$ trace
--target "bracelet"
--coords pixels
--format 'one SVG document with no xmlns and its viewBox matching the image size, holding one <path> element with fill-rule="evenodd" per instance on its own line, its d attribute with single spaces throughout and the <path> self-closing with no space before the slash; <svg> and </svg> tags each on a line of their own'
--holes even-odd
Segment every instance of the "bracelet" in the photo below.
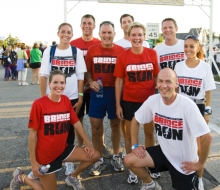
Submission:
<svg viewBox="0 0 220 190">
<path fill-rule="evenodd" d="M 79 96 L 83 96 L 83 93 L 79 93 L 78 92 Z"/>
<path fill-rule="evenodd" d="M 138 147 L 138 144 L 134 144 L 131 148 L 131 150 L 132 150 Z"/>
</svg>

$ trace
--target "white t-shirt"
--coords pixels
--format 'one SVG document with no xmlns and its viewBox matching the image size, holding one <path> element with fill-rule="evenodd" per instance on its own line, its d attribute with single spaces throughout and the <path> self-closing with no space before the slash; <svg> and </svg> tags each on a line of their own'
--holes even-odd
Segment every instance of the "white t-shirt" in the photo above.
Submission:
<svg viewBox="0 0 220 190">
<path fill-rule="evenodd" d="M 0 50 L 0 58 L 2 58 L 2 54 L 4 53 L 4 49 L 2 47 Z"/>
<path fill-rule="evenodd" d="M 82 51 L 81 50 L 77 48 L 76 64 L 73 64 L 73 63 L 72 59 L 70 62 L 66 63 L 65 62 L 65 66 L 58 62 L 55 62 L 52 67 L 54 67 L 51 69 L 58 69 L 63 71 L 67 75 L 74 70 L 75 70 L 75 74 L 73 74 L 70 76 L 66 78 L 66 87 L 63 93 L 64 95 L 68 96 L 70 100 L 79 98 L 78 97 L 78 80 L 84 80 L 84 73 L 87 72 L 87 71 Z M 50 57 L 50 51 L 51 47 L 49 47 L 45 49 L 42 60 L 41 65 L 40 72 L 41 76 L 49 76 L 51 70 Z M 59 56 L 63 57 L 68 56 L 72 56 L 72 50 L 70 45 L 69 48 L 65 50 L 61 50 L 57 48 L 56 49 L 54 57 L 55 56 Z M 47 87 L 47 95 L 50 91 L 48 85 Z"/>
<path fill-rule="evenodd" d="M 193 162 L 198 162 L 198 157 L 197 152 L 198 150 L 196 138 L 211 132 L 209 128 L 195 103 L 188 98 L 178 94 L 174 102 L 170 105 L 164 104 L 163 100 L 160 94 L 156 94 L 149 97 L 135 113 L 135 117 L 137 121 L 141 124 L 149 123 L 153 120 L 155 125 L 155 129 L 157 134 L 158 140 L 161 147 L 162 151 L 171 164 L 181 173 L 185 174 L 181 168 L 182 162 L 186 161 Z"/>
<path fill-rule="evenodd" d="M 176 63 L 177 63 L 184 60 L 185 59 L 184 48 L 184 40 L 182 40 L 178 39 L 178 41 L 175 45 L 171 46 L 167 46 L 164 41 L 163 43 L 159 45 L 154 48 L 157 53 L 158 57 L 158 62 L 160 69 L 162 69 L 168 67 L 174 70 Z"/>
<path fill-rule="evenodd" d="M 195 99 L 204 99 L 205 97 L 205 92 L 208 91 L 216 89 L 215 81 L 214 80 L 210 65 L 204 61 L 200 60 L 200 62 L 198 66 L 194 68 L 190 68 L 187 66 L 185 61 L 180 62 L 176 65 L 175 70 L 176 73 L 178 77 L 179 87 L 179 93 L 190 98 Z"/>
<path fill-rule="evenodd" d="M 125 39 L 126 38 L 123 38 L 113 43 L 115 44 L 125 48 L 126 49 L 133 47 L 132 46 L 131 42 L 130 41 Z M 143 42 L 142 46 L 145 47 L 149 48 L 149 46 L 148 42 L 144 41 Z"/>
</svg>

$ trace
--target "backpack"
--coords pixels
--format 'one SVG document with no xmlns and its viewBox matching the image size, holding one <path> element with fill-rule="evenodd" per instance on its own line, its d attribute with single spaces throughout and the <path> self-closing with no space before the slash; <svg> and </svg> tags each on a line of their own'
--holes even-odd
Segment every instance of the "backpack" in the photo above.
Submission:
<svg viewBox="0 0 220 190">
<path fill-rule="evenodd" d="M 72 56 L 64 56 L 66 57 L 60 56 L 54 56 L 55 54 L 56 49 L 57 45 L 58 44 L 51 46 L 50 53 L 50 58 L 51 70 L 52 72 L 52 60 L 53 58 L 61 60 L 65 60 L 70 59 L 72 58 L 75 62 L 76 64 L 77 50 L 75 46 L 71 46 L 72 52 Z M 75 73 L 75 69 L 76 68 L 72 69 L 69 71 L 64 71 L 63 70 L 64 74 L 66 74 L 66 77 L 71 77 L 71 75 Z"/>
</svg>

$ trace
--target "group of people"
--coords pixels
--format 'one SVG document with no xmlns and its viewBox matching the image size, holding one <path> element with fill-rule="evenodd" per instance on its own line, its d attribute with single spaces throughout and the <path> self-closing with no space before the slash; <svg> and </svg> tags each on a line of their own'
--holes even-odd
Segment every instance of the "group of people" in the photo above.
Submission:
<svg viewBox="0 0 220 190">
<path fill-rule="evenodd" d="M 37 190 L 58 189 L 55 172 L 62 168 L 62 162 L 65 162 L 67 176 L 64 182 L 76 190 L 84 189 L 80 181 L 79 174 L 92 165 L 89 175 L 100 175 L 102 171 L 106 169 L 107 165 L 105 158 L 111 158 L 111 164 L 116 172 L 123 172 L 126 166 L 130 171 L 128 178 L 128 183 L 138 183 L 138 178 L 142 180 L 141 190 L 161 190 L 162 188 L 157 182 L 151 179 L 160 177 L 160 172 L 169 171 L 172 179 L 172 187 L 177 190 L 203 190 L 202 173 L 209 151 L 212 139 L 208 125 L 211 112 L 211 91 L 216 88 L 210 66 L 203 61 L 203 53 L 197 36 L 191 35 L 187 36 L 185 40 L 180 40 L 175 37 L 178 29 L 175 19 L 169 18 L 163 19 L 161 27 L 165 41 L 153 49 L 149 49 L 145 41 L 146 35 L 146 29 L 144 25 L 134 21 L 133 15 L 123 14 L 120 19 L 121 27 L 124 32 L 124 38 L 114 43 L 115 31 L 114 24 L 110 21 L 104 21 L 99 24 L 99 39 L 93 37 L 93 31 L 95 27 L 95 18 L 88 14 L 82 17 L 81 21 L 82 37 L 72 41 L 73 29 L 69 23 L 62 23 L 58 28 L 59 43 L 44 50 L 40 71 L 40 91 L 42 97 L 33 102 L 28 126 L 30 130 L 29 141 L 30 162 L 34 176 L 40 178 L 40 182 L 25 175 L 20 166 L 14 170 L 10 188 L 16 190 L 23 184 L 27 184 Z M 110 121 L 113 154 L 112 157 L 104 145 L 104 128 L 103 120 L 106 115 Z M 83 118 L 85 113 L 89 115 L 92 133 L 92 143 L 90 143 L 83 126 Z M 125 156 L 123 161 L 119 154 L 120 142 L 120 128 L 125 142 Z M 138 144 L 139 124 L 143 124 L 145 136 L 145 142 L 143 146 Z M 50 168 L 44 175 L 39 171 L 40 167 L 49 164 Z M 159 144 L 155 146 L 154 131 L 155 129 Z M 79 165 L 74 169 L 73 161 L 80 161 Z M 103 87 L 98 83 L 98 79 L 102 81 Z M 75 133 L 77 138 L 77 147 L 75 143 Z M 101 97 L 96 94 L 102 93 Z"/>
<path fill-rule="evenodd" d="M 30 84 L 34 84 L 34 80 L 36 76 L 37 84 L 39 84 L 39 69 L 41 65 L 41 62 L 42 54 L 37 43 L 35 43 L 32 49 L 24 44 L 19 45 L 12 48 L 10 45 L 5 48 L 5 51 L 2 47 L 1 58 L 1 63 L 5 70 L 4 80 L 7 81 L 10 79 L 15 81 L 18 80 L 18 85 L 27 86 L 28 84 L 26 81 L 27 73 L 27 69 L 28 67 L 32 68 L 32 83 Z"/>
</svg>

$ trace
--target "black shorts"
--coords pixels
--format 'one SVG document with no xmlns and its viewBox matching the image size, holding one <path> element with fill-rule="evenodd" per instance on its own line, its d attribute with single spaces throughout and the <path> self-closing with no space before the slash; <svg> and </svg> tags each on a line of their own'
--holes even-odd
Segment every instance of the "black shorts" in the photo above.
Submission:
<svg viewBox="0 0 220 190">
<path fill-rule="evenodd" d="M 90 98 L 90 92 L 88 93 L 84 93 L 83 99 L 83 103 L 78 114 L 78 117 L 81 118 L 84 116 L 85 112 L 86 109 L 86 114 L 90 113 L 89 112 Z"/>
<path fill-rule="evenodd" d="M 35 63 L 30 63 L 29 66 L 30 68 L 35 69 L 40 68 L 41 67 L 41 63 L 39 62 L 33 62 Z"/>
<path fill-rule="evenodd" d="M 204 116 L 205 110 L 205 105 L 203 104 L 195 104 L 197 105 L 199 109 L 201 114 L 203 115 L 201 116 Z"/>
<path fill-rule="evenodd" d="M 51 163 L 47 163 L 50 164 L 50 168 L 49 169 L 47 173 L 46 171 L 46 174 L 50 174 L 58 171 L 62 169 L 62 164 L 63 160 L 67 159 L 71 154 L 74 150 L 75 149 L 75 145 L 71 144 L 68 144 L 68 145 L 62 154 L 53 161 Z"/>
<path fill-rule="evenodd" d="M 123 112 L 124 119 L 130 121 L 131 121 L 134 116 L 134 113 L 140 108 L 143 103 L 135 102 L 131 102 L 123 100 L 122 99 L 121 104 Z"/>
<path fill-rule="evenodd" d="M 194 190 L 198 189 L 198 176 L 197 172 L 193 172 L 195 173 L 189 175 L 185 175 L 176 170 L 173 166 L 167 159 L 163 153 L 160 146 L 159 145 L 151 147 L 147 148 L 146 149 L 146 150 L 152 158 L 154 162 L 155 168 L 149 168 L 152 173 L 162 172 L 165 171 L 169 171 L 172 181 L 172 186 L 174 189 L 181 190 Z"/>
</svg>

